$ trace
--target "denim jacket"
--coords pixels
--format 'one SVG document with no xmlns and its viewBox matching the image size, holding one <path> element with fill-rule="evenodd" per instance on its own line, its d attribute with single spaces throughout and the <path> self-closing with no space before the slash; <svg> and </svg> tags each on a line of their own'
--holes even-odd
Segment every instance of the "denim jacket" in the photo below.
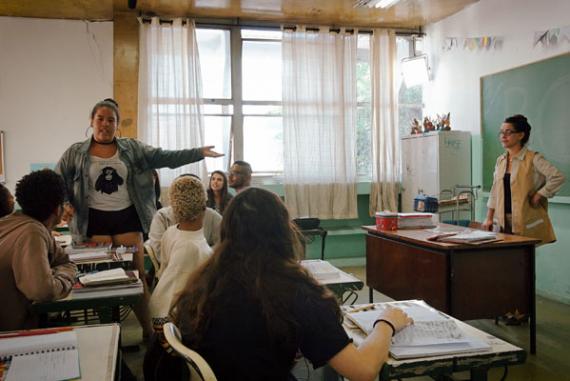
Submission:
<svg viewBox="0 0 570 381">
<path fill-rule="evenodd" d="M 130 198 L 134 205 L 141 222 L 144 232 L 148 232 L 153 216 L 156 211 L 152 169 L 165 167 L 174 168 L 204 159 L 200 149 L 164 150 L 147 145 L 135 139 L 129 138 L 117 138 L 116 142 L 120 160 L 125 163 L 128 169 L 127 187 Z M 75 214 L 70 224 L 70 229 L 75 241 L 80 241 L 86 238 L 88 219 L 88 203 L 89 171 L 90 161 L 89 148 L 91 144 L 91 137 L 85 141 L 74 144 L 66 150 L 57 164 L 55 171 L 63 176 L 69 201 L 75 209 Z"/>
</svg>

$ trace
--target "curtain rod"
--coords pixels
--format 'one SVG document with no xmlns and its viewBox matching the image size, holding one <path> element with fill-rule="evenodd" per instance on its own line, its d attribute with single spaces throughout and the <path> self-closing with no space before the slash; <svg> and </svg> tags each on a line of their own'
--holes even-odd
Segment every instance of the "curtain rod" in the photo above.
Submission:
<svg viewBox="0 0 570 381">
<path fill-rule="evenodd" d="M 235 26 L 246 27 L 254 29 L 279 29 L 282 27 L 286 29 L 296 30 L 296 26 L 289 23 L 284 23 L 261 21 L 245 21 L 238 18 L 232 19 L 218 19 L 194 18 L 197 26 L 214 28 L 217 27 L 226 27 Z M 422 28 L 418 27 L 417 29 L 379 28 L 380 29 L 395 29 L 396 35 L 403 36 L 425 36 L 425 32 L 422 32 Z M 343 26 L 348 33 L 353 33 L 354 29 L 358 29 L 358 33 L 365 34 L 372 34 L 372 28 L 368 27 L 347 26 Z M 141 23 L 151 23 L 151 18 L 156 16 L 147 14 L 145 15 L 140 15 L 138 18 Z M 173 24 L 173 19 L 169 18 L 159 18 L 159 24 Z M 333 26 L 329 30 L 336 33 L 340 32 L 341 27 Z M 309 31 L 318 31 L 319 27 L 315 26 L 305 27 Z M 182 20 L 182 25 L 186 24 L 186 20 Z"/>
</svg>

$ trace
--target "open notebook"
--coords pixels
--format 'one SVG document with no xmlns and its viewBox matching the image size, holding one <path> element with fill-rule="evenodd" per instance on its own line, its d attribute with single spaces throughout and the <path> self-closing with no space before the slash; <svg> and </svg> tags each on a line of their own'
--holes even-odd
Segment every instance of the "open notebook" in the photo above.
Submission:
<svg viewBox="0 0 570 381">
<path fill-rule="evenodd" d="M 390 352 L 393 358 L 398 359 L 444 355 L 459 353 L 484 351 L 490 349 L 490 345 L 480 340 L 467 336 L 456 323 L 454 319 L 440 312 L 421 301 L 405 301 L 401 302 L 395 302 L 376 304 L 365 310 L 359 310 L 357 305 L 353 313 L 349 309 L 345 312 L 345 316 L 364 332 L 368 334 L 372 331 L 374 322 L 378 317 L 382 309 L 391 306 L 401 308 L 414 320 L 414 324 L 405 328 L 393 337 Z"/>
<path fill-rule="evenodd" d="M 80 371 L 78 346 L 76 333 L 72 331 L 59 332 L 43 334 L 37 334 L 33 331 L 25 331 L 18 334 L 7 334 L 3 338 L 0 334 L 0 360 L 3 364 L 2 368 L 7 369 L 4 380 L 8 381 L 27 380 L 48 380 L 52 381 L 76 379 L 81 376 Z"/>
</svg>

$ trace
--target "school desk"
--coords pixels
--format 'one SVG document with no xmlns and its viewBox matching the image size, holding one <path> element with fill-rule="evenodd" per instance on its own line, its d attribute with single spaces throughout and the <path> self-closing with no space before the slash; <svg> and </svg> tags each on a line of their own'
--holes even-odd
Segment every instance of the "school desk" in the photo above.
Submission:
<svg viewBox="0 0 570 381">
<path fill-rule="evenodd" d="M 64 312 L 68 311 L 93 309 L 99 311 L 100 323 L 120 322 L 120 306 L 131 306 L 137 304 L 142 297 L 143 293 L 143 287 L 140 281 L 136 287 L 131 286 L 112 290 L 97 290 L 95 287 L 93 291 L 79 293 L 79 292 L 72 291 L 66 298 L 54 301 L 35 303 L 32 304 L 32 310 L 44 317 L 49 312 Z M 45 326 L 45 319 L 40 319 L 40 324 Z M 110 315 L 103 312 L 111 310 Z"/>
<path fill-rule="evenodd" d="M 353 275 L 345 272 L 332 265 L 330 265 L 336 272 L 335 276 L 328 277 L 325 279 L 317 279 L 318 282 L 331 290 L 336 296 L 341 304 L 343 304 L 352 299 L 351 304 L 352 304 L 356 301 L 358 296 L 356 292 L 362 289 L 364 285 L 363 281 L 357 278 Z M 330 263 L 329 261 L 315 260 L 302 260 L 301 264 L 320 261 Z"/>
<path fill-rule="evenodd" d="M 383 381 L 423 376 L 429 376 L 435 379 L 448 379 L 444 377 L 457 372 L 470 372 L 470 381 L 487 381 L 487 371 L 492 368 L 505 368 L 506 373 L 509 366 L 523 364 L 526 359 L 526 352 L 520 348 L 458 320 L 454 320 L 461 330 L 470 337 L 478 339 L 490 345 L 490 349 L 479 352 L 450 354 L 445 355 L 398 360 L 390 357 L 380 371 L 379 380 Z M 360 329 L 356 328 L 345 317 L 344 322 L 344 328 L 357 346 L 367 337 Z"/>
<path fill-rule="evenodd" d="M 535 260 L 535 246 L 539 241 L 531 238 L 497 233 L 497 237 L 500 241 L 478 245 L 460 244 L 428 241 L 427 238 L 434 234 L 431 229 L 384 231 L 377 230 L 375 226 L 363 226 L 366 231 L 366 282 L 370 289 L 370 299 L 372 303 L 372 290 L 374 289 L 396 300 L 422 299 L 435 308 L 461 320 L 484 319 L 493 319 L 516 310 L 530 315 L 530 352 L 534 354 L 536 350 Z M 442 229 L 451 229 L 452 225 L 440 224 Z"/>
</svg>

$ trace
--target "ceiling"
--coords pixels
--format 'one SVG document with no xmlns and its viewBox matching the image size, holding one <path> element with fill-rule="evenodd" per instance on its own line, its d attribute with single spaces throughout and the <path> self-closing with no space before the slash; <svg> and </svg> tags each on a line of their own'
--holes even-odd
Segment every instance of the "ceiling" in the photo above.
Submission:
<svg viewBox="0 0 570 381">
<path fill-rule="evenodd" d="M 457 12 L 479 0 L 402 0 L 393 7 L 386 9 L 366 8 L 353 8 L 353 0 L 137 0 L 135 13 L 154 14 L 162 17 L 233 18 L 248 21 L 266 21 L 294 23 L 378 27 L 415 28 L 440 20 Z M 70 19 L 105 20 L 113 20 L 115 12 L 129 11 L 127 4 L 133 0 L 3 0 L 0 3 L 0 16 Z"/>
</svg>

